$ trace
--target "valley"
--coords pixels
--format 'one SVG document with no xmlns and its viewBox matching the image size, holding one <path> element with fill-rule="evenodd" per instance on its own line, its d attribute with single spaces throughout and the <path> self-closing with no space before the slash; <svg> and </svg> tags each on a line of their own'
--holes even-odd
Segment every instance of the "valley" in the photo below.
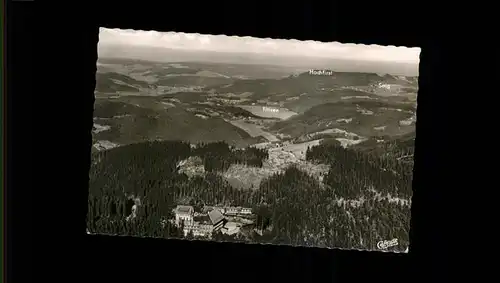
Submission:
<svg viewBox="0 0 500 283">
<path fill-rule="evenodd" d="M 171 205 L 205 206 L 216 205 L 224 206 L 241 205 L 255 209 L 257 219 L 274 219 L 282 230 L 267 229 L 278 239 L 286 226 L 277 215 L 271 216 L 263 212 L 268 206 L 287 207 L 284 211 L 297 218 L 299 199 L 311 199 L 301 225 L 320 213 L 324 223 L 350 221 L 351 214 L 364 213 L 372 206 L 382 210 L 389 206 L 398 211 L 398 221 L 408 221 L 405 217 L 411 201 L 408 173 L 413 164 L 413 143 L 415 135 L 417 78 L 383 74 L 334 72 L 329 76 L 311 76 L 305 69 L 262 65 L 220 64 L 201 62 L 160 63 L 136 60 L 102 58 L 97 65 L 93 136 L 93 168 L 91 172 L 91 191 L 98 196 L 106 189 L 112 190 L 117 198 L 142 199 L 153 196 L 168 200 L 162 213 L 169 216 Z M 312 237 L 303 230 L 295 232 L 294 241 L 318 241 L 326 245 L 333 245 L 328 235 L 318 229 Z M 243 237 L 247 239 L 265 238 L 267 234 L 253 224 Z M 335 220 L 326 213 L 340 210 L 347 214 Z M 317 203 L 320 212 L 315 212 L 313 203 Z M 367 246 L 362 242 L 351 245 Z"/>
<path fill-rule="evenodd" d="M 248 168 L 238 165 L 231 166 L 223 175 L 228 181 L 240 188 L 258 187 L 261 180 L 292 165 L 301 166 L 311 175 L 318 176 L 327 169 L 309 164 L 304 160 L 307 148 L 333 139 L 343 147 L 354 147 L 372 139 L 380 143 L 397 136 L 413 132 L 416 104 L 410 97 L 416 94 L 416 79 L 398 76 L 352 73 L 336 73 L 332 76 L 311 76 L 306 73 L 288 73 L 282 68 L 261 67 L 268 71 L 265 77 L 250 78 L 254 67 L 201 63 L 157 63 L 102 60 L 107 63 L 98 64 L 94 135 L 96 142 L 93 151 L 105 150 L 118 146 L 146 141 L 163 140 L 183 140 L 193 143 L 225 141 L 232 146 L 243 148 L 250 146 L 267 149 L 270 157 L 261 168 Z M 127 88 L 127 94 L 122 93 L 122 88 Z"/>
</svg>

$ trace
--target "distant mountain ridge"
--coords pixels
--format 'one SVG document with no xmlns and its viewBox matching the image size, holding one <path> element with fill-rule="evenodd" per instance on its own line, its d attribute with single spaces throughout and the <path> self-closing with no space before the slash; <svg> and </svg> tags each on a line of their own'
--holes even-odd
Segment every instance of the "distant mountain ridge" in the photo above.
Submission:
<svg viewBox="0 0 500 283">
<path fill-rule="evenodd" d="M 367 80 L 371 80 L 384 81 L 388 83 L 394 83 L 399 82 L 405 80 L 412 81 L 412 82 L 417 80 L 419 76 L 414 76 L 394 75 L 386 73 L 361 72 L 356 72 L 338 71 L 327 69 L 314 69 L 317 70 L 322 70 L 329 71 L 333 74 L 329 75 L 311 75 L 310 71 L 307 71 L 292 75 L 288 76 L 291 78 L 296 77 L 300 78 L 314 76 L 314 77 L 337 78 L 343 78 L 356 76 L 357 77 L 363 77 Z"/>
<path fill-rule="evenodd" d="M 304 68 L 308 69 L 321 68 L 329 68 L 338 71 L 361 72 L 384 73 L 397 75 L 414 76 L 418 75 L 418 64 L 391 62 L 359 61 L 339 59 L 332 59 L 317 57 L 294 56 L 254 53 L 237 53 L 206 51 L 193 51 L 154 47 L 123 46 L 113 45 L 100 45 L 98 48 L 99 58 L 128 58 L 134 60 L 141 60 L 166 63 L 191 62 L 223 63 L 230 64 L 265 65 L 273 65 L 294 68 Z"/>
</svg>

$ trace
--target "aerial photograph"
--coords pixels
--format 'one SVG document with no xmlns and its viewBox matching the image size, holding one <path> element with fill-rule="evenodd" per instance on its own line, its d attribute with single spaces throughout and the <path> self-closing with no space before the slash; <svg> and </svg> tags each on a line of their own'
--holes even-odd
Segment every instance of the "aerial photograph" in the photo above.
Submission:
<svg viewBox="0 0 500 283">
<path fill-rule="evenodd" d="M 287 245 L 308 247 L 396 252 L 408 252 L 410 223 L 420 48 L 216 35 L 174 32 L 143 31 L 101 28 L 99 36 L 94 112 L 93 139 L 89 185 L 87 233 L 92 234 L 257 244 Z"/>
</svg>

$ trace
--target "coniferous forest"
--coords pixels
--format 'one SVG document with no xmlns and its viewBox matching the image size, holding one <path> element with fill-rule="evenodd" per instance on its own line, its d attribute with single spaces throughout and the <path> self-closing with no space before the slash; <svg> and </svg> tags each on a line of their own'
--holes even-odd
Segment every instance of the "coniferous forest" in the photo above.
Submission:
<svg viewBox="0 0 500 283">
<path fill-rule="evenodd" d="M 245 190 L 233 188 L 219 173 L 227 169 L 232 164 L 243 164 L 260 168 L 269 155 L 266 150 L 254 148 L 236 149 L 224 142 L 200 144 L 195 146 L 183 141 L 155 141 L 128 145 L 93 153 L 90 174 L 87 226 L 90 233 L 171 238 L 195 238 L 190 234 L 184 236 L 182 227 L 177 227 L 169 220 L 173 218 L 173 209 L 180 204 L 191 205 L 196 208 L 211 205 L 241 206 L 252 208 L 256 217 L 253 229 L 244 236 L 231 236 L 215 233 L 212 239 L 234 241 L 376 250 L 379 241 L 397 238 L 399 244 L 391 249 L 397 251 L 403 251 L 408 247 L 409 237 L 413 159 L 405 158 L 413 155 L 413 143 L 394 141 L 381 150 L 369 150 L 353 148 L 344 148 L 337 143 L 323 143 L 307 149 L 306 158 L 309 162 L 330 165 L 330 169 L 324 176 L 322 182 L 292 165 L 282 173 L 273 175 L 262 181 L 259 188 Z M 204 176 L 191 177 L 179 172 L 178 163 L 192 156 L 201 157 L 205 171 Z M 134 218 L 130 217 L 134 206 Z"/>
</svg>

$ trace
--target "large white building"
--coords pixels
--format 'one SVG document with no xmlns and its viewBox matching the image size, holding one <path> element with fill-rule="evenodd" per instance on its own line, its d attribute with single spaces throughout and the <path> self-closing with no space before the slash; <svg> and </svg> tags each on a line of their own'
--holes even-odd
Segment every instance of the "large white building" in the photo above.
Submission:
<svg viewBox="0 0 500 283">
<path fill-rule="evenodd" d="M 184 222 L 184 225 L 192 225 L 194 220 L 194 208 L 191 206 L 187 206 L 179 205 L 175 210 L 175 219 L 176 225 L 180 225 L 181 222 Z"/>
</svg>

